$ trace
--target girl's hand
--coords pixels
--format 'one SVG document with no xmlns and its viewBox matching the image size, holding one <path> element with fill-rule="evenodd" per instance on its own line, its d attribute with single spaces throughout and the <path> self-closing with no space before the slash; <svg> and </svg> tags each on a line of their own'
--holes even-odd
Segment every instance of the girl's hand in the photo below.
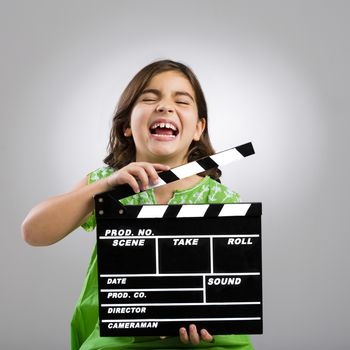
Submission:
<svg viewBox="0 0 350 350">
<path fill-rule="evenodd" d="M 199 344 L 201 340 L 208 342 L 212 342 L 213 340 L 213 336 L 209 334 L 209 332 L 205 329 L 201 329 L 200 334 L 201 335 L 198 334 L 196 326 L 192 323 L 189 328 L 189 336 L 186 329 L 187 328 L 181 327 L 179 330 L 179 334 L 180 340 L 181 342 L 186 344 L 191 343 L 194 345 L 198 345 Z M 163 340 L 167 338 L 167 336 L 160 336 L 160 340 L 161 338 Z"/>
<path fill-rule="evenodd" d="M 197 329 L 196 325 L 192 324 L 189 327 L 189 335 L 185 327 L 181 327 L 179 330 L 179 334 L 180 340 L 181 342 L 186 344 L 191 343 L 194 345 L 198 345 L 199 344 L 201 340 L 208 342 L 214 341 L 213 340 L 213 336 L 209 334 L 209 332 L 205 329 L 201 329 L 199 334 L 197 331 Z"/>
<path fill-rule="evenodd" d="M 170 167 L 166 165 L 156 163 L 138 162 L 133 162 L 118 170 L 108 177 L 106 179 L 107 185 L 111 188 L 124 184 L 129 184 L 136 193 L 140 192 L 141 188 L 146 191 L 150 184 L 155 184 L 158 180 L 158 176 L 157 171 L 165 171 L 170 169 Z"/>
</svg>

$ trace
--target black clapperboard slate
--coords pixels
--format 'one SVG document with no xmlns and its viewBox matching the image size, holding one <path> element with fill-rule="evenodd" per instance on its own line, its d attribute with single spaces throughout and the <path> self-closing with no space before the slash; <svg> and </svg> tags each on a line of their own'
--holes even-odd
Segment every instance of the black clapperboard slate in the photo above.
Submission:
<svg viewBox="0 0 350 350">
<path fill-rule="evenodd" d="M 95 196 L 95 207 L 97 223 L 97 240 L 100 336 L 177 335 L 180 327 L 195 323 L 199 329 L 205 328 L 212 334 L 262 334 L 261 203 L 210 204 L 190 205 L 156 205 L 124 206 L 117 200 L 134 194 L 129 185 L 121 185 L 112 190 Z M 155 187 L 255 154 L 251 142 L 158 174 L 161 180 Z"/>
</svg>

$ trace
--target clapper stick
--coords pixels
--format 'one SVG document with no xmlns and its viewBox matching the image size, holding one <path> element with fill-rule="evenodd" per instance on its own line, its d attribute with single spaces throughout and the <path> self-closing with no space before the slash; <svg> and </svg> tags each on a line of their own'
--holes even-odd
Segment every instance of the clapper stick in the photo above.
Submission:
<svg viewBox="0 0 350 350">
<path fill-rule="evenodd" d="M 167 171 L 162 172 L 158 174 L 160 180 L 156 183 L 148 188 L 156 188 L 181 179 L 218 167 L 223 166 L 233 161 L 247 157 L 255 153 L 252 143 L 250 142 L 217 153 L 213 155 L 204 157 L 195 161 L 176 167 Z M 117 202 L 118 207 L 125 209 L 123 205 L 118 201 L 135 193 L 128 184 L 124 185 L 121 185 L 110 191 L 108 195 Z"/>
</svg>

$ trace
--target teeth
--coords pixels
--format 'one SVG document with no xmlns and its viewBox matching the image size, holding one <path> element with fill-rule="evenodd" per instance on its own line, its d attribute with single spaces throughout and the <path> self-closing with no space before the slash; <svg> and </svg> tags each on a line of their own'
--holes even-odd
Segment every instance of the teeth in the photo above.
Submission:
<svg viewBox="0 0 350 350">
<path fill-rule="evenodd" d="M 156 123 L 151 126 L 151 129 L 156 129 L 157 127 L 164 128 L 173 129 L 171 130 L 177 131 L 177 129 L 173 124 L 169 123 Z"/>
<path fill-rule="evenodd" d="M 176 131 L 176 127 L 173 125 L 169 123 L 166 123 L 166 127 L 171 129 L 175 131 Z"/>
<path fill-rule="evenodd" d="M 167 138 L 171 137 L 169 138 L 174 138 L 177 136 L 173 135 L 164 135 L 158 134 L 157 137 L 162 137 Z"/>
</svg>

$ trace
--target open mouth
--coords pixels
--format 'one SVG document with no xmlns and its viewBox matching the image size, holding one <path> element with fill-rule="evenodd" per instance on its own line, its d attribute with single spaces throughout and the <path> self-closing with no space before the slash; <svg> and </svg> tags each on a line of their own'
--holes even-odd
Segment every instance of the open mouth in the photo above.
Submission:
<svg viewBox="0 0 350 350">
<path fill-rule="evenodd" d="M 173 123 L 165 122 L 156 122 L 151 125 L 150 130 L 151 134 L 160 136 L 171 137 L 176 137 L 178 133 L 178 129 L 177 128 Z"/>
</svg>

